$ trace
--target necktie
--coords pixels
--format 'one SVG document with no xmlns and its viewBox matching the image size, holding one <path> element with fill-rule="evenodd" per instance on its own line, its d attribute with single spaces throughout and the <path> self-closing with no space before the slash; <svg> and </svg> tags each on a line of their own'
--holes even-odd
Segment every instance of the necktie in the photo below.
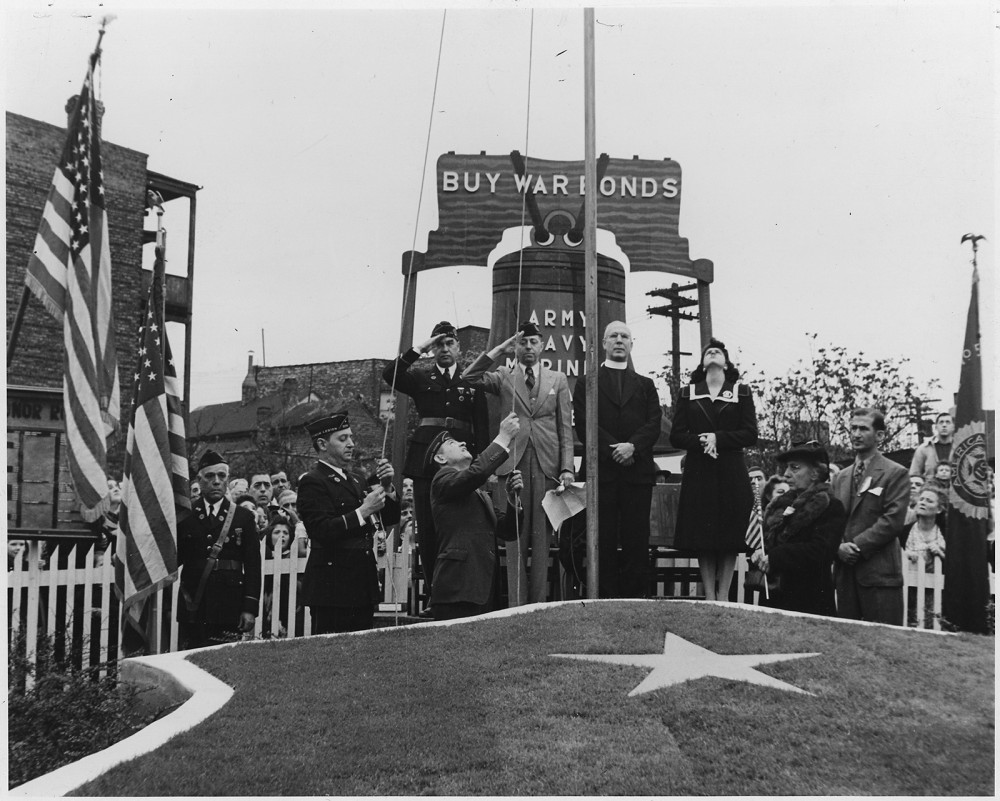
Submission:
<svg viewBox="0 0 1000 801">
<path fill-rule="evenodd" d="M 443 372 L 443 382 L 446 387 L 451 385 L 451 370 L 446 368 Z"/>
<path fill-rule="evenodd" d="M 529 390 L 533 389 L 535 382 L 532 368 L 529 366 L 525 368 L 525 380 L 527 387 Z"/>
<path fill-rule="evenodd" d="M 865 463 L 863 460 L 859 460 L 856 464 L 853 476 L 853 490 L 856 494 L 859 490 L 864 473 L 865 467 Z"/>
</svg>

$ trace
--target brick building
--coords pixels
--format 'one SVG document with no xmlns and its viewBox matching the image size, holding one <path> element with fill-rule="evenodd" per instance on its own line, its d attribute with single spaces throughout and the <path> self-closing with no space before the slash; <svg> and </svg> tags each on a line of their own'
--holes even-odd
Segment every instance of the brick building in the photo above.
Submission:
<svg viewBox="0 0 1000 801">
<path fill-rule="evenodd" d="M 276 366 L 255 366 L 251 354 L 246 375 L 241 387 L 241 400 L 199 407 L 190 413 L 188 432 L 189 455 L 192 463 L 209 447 L 226 455 L 229 460 L 232 474 L 246 476 L 259 469 L 272 470 L 283 469 L 293 477 L 308 469 L 315 456 L 305 428 L 307 420 L 344 408 L 348 410 L 356 443 L 355 459 L 361 472 L 372 473 L 386 441 L 386 453 L 391 456 L 393 415 L 391 393 L 381 374 L 391 360 L 374 358 L 334 362 Z M 461 370 L 486 348 L 488 329 L 468 325 L 457 332 L 462 350 Z M 412 408 L 407 421 L 411 431 L 418 419 Z"/>
<path fill-rule="evenodd" d="M 8 527 L 36 530 L 78 528 L 75 497 L 66 464 L 64 426 L 62 420 L 63 326 L 49 315 L 33 294 L 27 304 L 13 357 L 7 369 L 8 431 Z M 153 238 L 144 228 L 147 189 L 158 189 L 166 201 L 187 196 L 193 221 L 195 186 L 148 170 L 148 155 L 110 142 L 103 142 L 105 193 L 112 266 L 112 298 L 121 393 L 121 429 L 108 443 L 109 475 L 121 476 L 132 390 L 129 378 L 137 367 L 136 335 L 144 309 L 151 272 L 142 268 L 143 246 Z M 25 273 L 55 169 L 65 141 L 66 128 L 6 112 L 6 311 L 8 342 L 25 283 Z M 191 273 L 194 247 L 190 247 L 188 277 L 168 276 L 166 319 L 190 325 Z"/>
</svg>

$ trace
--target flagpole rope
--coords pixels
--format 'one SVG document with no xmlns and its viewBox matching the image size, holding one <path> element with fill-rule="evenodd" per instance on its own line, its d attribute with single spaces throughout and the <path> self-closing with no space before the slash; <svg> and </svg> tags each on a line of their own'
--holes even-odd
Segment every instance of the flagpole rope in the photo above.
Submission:
<svg viewBox="0 0 1000 801">
<path fill-rule="evenodd" d="M 420 185 L 408 268 L 404 288 L 403 302 L 400 317 L 399 352 L 401 355 L 404 344 L 402 340 L 404 320 L 411 286 L 420 216 L 425 185 L 429 152 L 440 70 L 447 13 L 447 9 L 443 10 L 440 37 L 428 123 Z M 398 356 L 395 361 L 391 386 L 390 407 L 395 411 L 396 384 L 399 362 Z M 380 458 L 385 458 L 389 428 L 386 424 Z"/>
<path fill-rule="evenodd" d="M 528 169 L 531 97 L 531 84 L 533 65 L 533 44 L 534 8 L 530 14 L 529 39 L 529 51 L 527 85 L 525 139 L 524 170 L 526 181 L 529 175 Z M 527 194 L 530 188 L 526 182 L 522 196 L 517 297 L 515 311 L 515 327 L 520 325 L 522 291 L 524 236 Z M 514 605 L 520 605 L 520 576 L 524 562 L 520 537 L 520 492 L 517 492 L 514 508 L 518 566 L 515 571 L 515 591 L 516 601 Z M 512 398 L 511 413 L 516 409 L 516 390 L 515 373 L 511 373 Z M 518 463 L 516 437 L 512 443 L 512 463 L 515 470 Z"/>
</svg>

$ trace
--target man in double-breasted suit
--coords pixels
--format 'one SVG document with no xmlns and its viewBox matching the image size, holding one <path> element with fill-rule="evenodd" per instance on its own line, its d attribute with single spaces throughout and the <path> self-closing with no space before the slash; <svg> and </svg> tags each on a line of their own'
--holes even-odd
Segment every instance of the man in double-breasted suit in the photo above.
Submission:
<svg viewBox="0 0 1000 801">
<path fill-rule="evenodd" d="M 656 388 L 650 378 L 638 375 L 628 363 L 633 344 L 630 329 L 623 322 L 615 321 L 606 326 L 603 341 L 606 359 L 599 369 L 598 383 L 599 555 L 599 596 L 603 598 L 624 597 L 642 597 L 648 594 L 650 510 L 655 471 L 652 449 L 659 437 L 662 413 Z M 585 443 L 587 404 L 585 381 L 581 379 L 576 384 L 573 400 L 576 432 Z M 621 545 L 621 559 L 616 551 Z"/>
<path fill-rule="evenodd" d="M 443 431 L 431 442 L 426 453 L 428 472 L 435 472 L 431 487 L 431 504 L 439 539 L 439 547 L 430 606 L 436 619 L 452 619 L 484 613 L 495 608 L 499 560 L 496 537 L 509 540 L 515 537 L 516 495 L 522 484 L 518 470 L 511 471 L 506 481 L 507 499 L 506 510 L 498 513 L 490 496 L 481 488 L 508 456 L 510 445 L 518 429 L 518 419 L 512 412 L 501 422 L 498 435 L 475 460 L 465 444 Z"/>
<path fill-rule="evenodd" d="M 885 436 L 884 416 L 878 410 L 858 409 L 852 412 L 850 434 L 855 456 L 855 464 L 837 473 L 832 482 L 833 493 L 847 511 L 847 522 L 835 564 L 835 583 L 839 617 L 903 625 L 902 561 L 899 535 L 904 526 L 909 497 L 909 476 L 906 469 L 881 455 L 878 450 Z"/>
<path fill-rule="evenodd" d="M 489 442 L 488 406 L 481 390 L 462 378 L 457 367 L 460 350 L 456 329 L 448 321 L 441 321 L 434 327 L 430 338 L 403 353 L 385 368 L 383 377 L 387 384 L 411 398 L 420 418 L 418 426 L 409 442 L 402 473 L 413 480 L 413 506 L 420 560 L 428 593 L 432 589 L 437 540 L 430 508 L 430 475 L 426 474 L 424 464 L 428 444 L 442 431 L 447 431 L 454 437 L 465 441 L 474 456 Z M 435 356 L 433 365 L 417 364 L 421 354 L 430 352 Z"/>
<path fill-rule="evenodd" d="M 237 639 L 240 634 L 252 631 L 259 611 L 261 583 L 261 556 L 254 514 L 236 505 L 226 497 L 229 467 L 223 456 L 209 449 L 198 461 L 198 478 L 201 494 L 192 507 L 192 513 L 178 525 L 178 560 L 181 570 L 177 615 L 182 648 L 195 648 Z"/>
<path fill-rule="evenodd" d="M 375 530 L 372 517 L 377 514 L 386 526 L 399 521 L 399 507 L 392 484 L 393 467 L 383 458 L 377 468 L 376 475 L 383 484 L 369 491 L 350 470 L 354 448 L 353 436 L 346 410 L 308 423 L 307 428 L 318 456 L 317 464 L 300 478 L 297 501 L 298 511 L 312 545 L 303 580 L 303 603 L 311 608 L 313 633 L 354 631 L 373 628 L 375 609 L 380 599 L 376 560 L 372 550 Z"/>
<path fill-rule="evenodd" d="M 504 477 L 516 468 L 520 471 L 523 483 L 521 502 L 524 512 L 519 536 L 507 544 L 508 595 L 512 606 L 546 601 L 551 528 L 542 508 L 542 500 L 546 492 L 560 485 L 567 486 L 574 480 L 572 406 L 566 376 L 541 364 L 540 359 L 543 345 L 540 331 L 534 323 L 526 321 L 512 337 L 482 355 L 464 371 L 463 378 L 500 397 L 501 417 L 512 410 L 519 418 L 520 428 L 512 443 L 510 457 L 497 469 L 497 476 Z M 512 369 L 504 365 L 494 369 L 497 361 L 510 345 L 514 345 L 517 362 Z M 526 567 L 529 545 L 532 561 L 530 577 Z"/>
</svg>

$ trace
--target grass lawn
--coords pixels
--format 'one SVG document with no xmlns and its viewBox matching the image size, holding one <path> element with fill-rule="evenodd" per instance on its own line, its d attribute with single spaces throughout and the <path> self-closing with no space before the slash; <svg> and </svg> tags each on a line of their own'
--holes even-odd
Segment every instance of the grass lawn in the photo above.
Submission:
<svg viewBox="0 0 1000 801">
<path fill-rule="evenodd" d="M 195 662 L 235 688 L 233 699 L 215 716 L 148 755 L 122 765 L 80 789 L 80 794 L 105 796 L 290 795 L 993 795 L 994 786 L 994 638 L 969 635 L 937 636 L 916 631 L 796 618 L 700 604 L 623 602 L 566 606 L 472 624 L 438 628 L 402 628 L 382 634 L 293 640 L 240 646 L 195 656 Z M 809 695 L 716 678 L 704 678 L 629 698 L 627 694 L 650 672 L 648 668 L 553 658 L 552 653 L 662 653 L 666 631 L 720 654 L 821 653 L 813 657 L 761 665 L 756 669 L 813 694 Z"/>
</svg>

